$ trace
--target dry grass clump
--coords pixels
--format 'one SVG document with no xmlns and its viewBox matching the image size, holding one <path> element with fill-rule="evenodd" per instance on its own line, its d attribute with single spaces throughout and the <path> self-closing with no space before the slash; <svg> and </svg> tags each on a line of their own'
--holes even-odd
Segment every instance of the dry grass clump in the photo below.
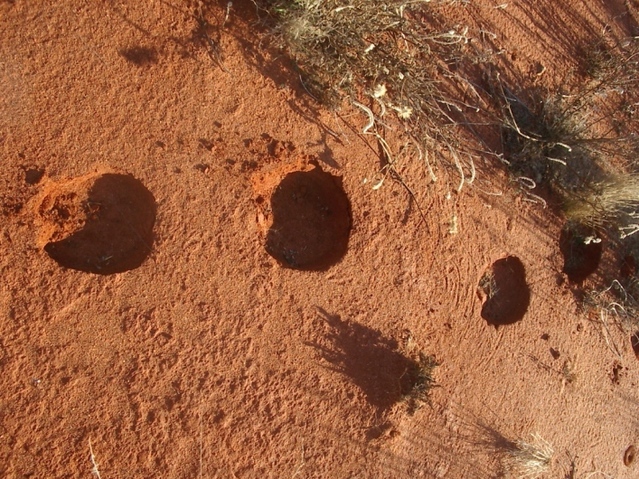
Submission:
<svg viewBox="0 0 639 479">
<path fill-rule="evenodd" d="M 500 112 L 502 127 L 502 138 L 505 160 L 514 173 L 525 176 L 535 185 L 545 186 L 560 196 L 568 196 L 571 192 L 580 190 L 590 183 L 603 180 L 603 168 L 608 162 L 606 153 L 613 153 L 612 142 L 623 142 L 623 138 L 609 137 L 596 128 L 604 122 L 604 118 L 592 119 L 588 111 L 589 92 L 581 92 L 577 95 L 553 94 L 546 92 L 535 92 L 525 99 L 518 96 L 500 84 L 501 98 L 497 97 L 500 104 Z"/>
<path fill-rule="evenodd" d="M 477 444 L 489 452 L 498 456 L 502 467 L 500 477 L 519 479 L 534 479 L 549 471 L 554 455 L 554 450 L 551 444 L 536 433 L 531 433 L 527 439 L 512 439 L 512 434 L 506 435 L 496 428 L 478 420 L 476 424 L 478 433 Z"/>
<path fill-rule="evenodd" d="M 497 79 L 494 98 L 497 102 L 497 113 L 500 118 L 505 161 L 530 190 L 542 196 L 550 194 L 557 199 L 568 219 L 594 228 L 615 227 L 623 237 L 636 231 L 639 182 L 639 145 L 639 40 L 633 38 L 612 46 L 605 45 L 603 40 L 584 50 L 589 52 L 584 61 L 587 78 L 570 91 L 555 92 L 539 91 L 517 96 Z"/>
<path fill-rule="evenodd" d="M 611 350 L 617 357 L 621 358 L 623 349 L 616 344 L 610 329 L 615 328 L 626 334 L 634 334 L 639 326 L 639 279 L 633 275 L 628 277 L 612 280 L 609 286 L 603 289 L 587 291 L 584 300 L 586 306 L 598 311 L 599 317 L 597 322 L 601 325 L 604 338 Z"/>
<path fill-rule="evenodd" d="M 639 81 L 635 76 L 639 68 L 639 39 L 635 37 L 624 39 L 618 42 L 611 42 L 606 36 L 582 47 L 583 57 L 582 61 L 584 73 L 594 81 L 597 88 L 614 89 L 635 89 Z M 601 82 L 602 86 L 596 85 Z"/>
<path fill-rule="evenodd" d="M 606 44 L 603 40 L 589 48 L 585 58 L 588 75 L 594 80 L 590 89 L 594 98 L 592 102 L 594 108 L 608 106 L 608 111 L 601 120 L 609 119 L 610 127 L 605 136 L 595 143 L 595 152 L 617 160 L 613 170 L 601 181 L 588 184 L 584 191 L 574 194 L 566 203 L 567 217 L 599 228 L 616 226 L 622 239 L 639 230 L 639 125 L 636 121 L 639 117 L 639 39 L 631 38 L 612 46 Z M 630 171 L 619 171 L 620 167 Z"/>
<path fill-rule="evenodd" d="M 582 191 L 576 192 L 567 199 L 565 209 L 567 217 L 580 223 L 599 228 L 616 225 L 622 239 L 639 231 L 639 173 L 630 173 L 632 174 L 614 176 L 601 182 L 589 186 Z"/>
<path fill-rule="evenodd" d="M 425 355 L 421 351 L 417 360 L 412 363 L 402 379 L 408 386 L 407 391 L 404 391 L 404 398 L 407 404 L 408 413 L 412 414 L 424 403 L 430 404 L 430 391 L 437 386 L 433 374 L 434 370 L 439 364 L 433 355 Z"/>
<path fill-rule="evenodd" d="M 502 82 L 498 74 L 490 80 L 486 99 L 463 73 L 481 53 L 481 47 L 470 46 L 468 30 L 462 26 L 451 27 L 440 13 L 440 6 L 468 2 L 449 0 L 253 0 L 274 37 L 295 61 L 305 89 L 317 100 L 335 107 L 347 100 L 369 119 L 361 133 L 376 136 L 387 173 L 394 173 L 396 154 L 384 138 L 385 130 L 394 129 L 403 135 L 403 153 L 416 155 L 425 162 L 433 181 L 438 179 L 429 158 L 436 157 L 440 164 L 453 166 L 460 176 L 457 191 L 475 178 L 474 153 L 463 141 L 462 125 L 475 135 L 473 124 L 489 124 L 496 119 L 502 130 L 502 151 L 494 152 L 510 166 L 515 176 L 530 194 L 541 201 L 550 193 L 558 199 L 570 219 L 596 227 L 616 221 L 625 235 L 631 230 L 635 204 L 632 196 L 637 180 L 620 174 L 639 170 L 636 160 L 639 155 L 639 134 L 636 123 L 639 107 L 639 40 L 634 38 L 614 42 L 606 37 L 584 47 L 582 75 L 587 77 L 572 91 L 537 91 L 519 95 Z M 471 90 L 478 105 L 468 105 L 469 97 L 460 92 Z M 485 111 L 480 105 L 494 105 Z"/>
<path fill-rule="evenodd" d="M 466 28 L 448 26 L 438 13 L 438 6 L 465 2 L 458 0 L 254 0 L 269 23 L 274 36 L 295 61 L 305 88 L 313 97 L 327 105 L 337 107 L 346 99 L 368 116 L 368 123 L 361 133 L 376 135 L 388 163 L 393 163 L 391 148 L 383 141 L 379 133 L 384 128 L 396 128 L 404 134 L 418 156 L 427 161 L 427 151 L 451 162 L 466 180 L 473 175 L 468 157 L 459 153 L 462 149 L 456 129 L 455 115 L 461 110 L 463 104 L 450 93 L 451 65 L 462 60 L 468 40 Z M 437 179 L 428 162 L 432 180 Z"/>
<path fill-rule="evenodd" d="M 632 38 L 613 43 L 604 38 L 584 48 L 584 71 L 586 79 L 569 102 L 572 106 L 568 111 L 576 124 L 582 143 L 577 142 L 578 151 L 583 145 L 586 159 L 576 171 L 571 161 L 559 166 L 571 175 L 570 180 L 557 182 L 564 213 L 571 223 L 587 226 L 595 235 L 604 236 L 614 245 L 619 263 L 607 265 L 604 274 L 607 284 L 585 294 L 585 305 L 598 310 L 602 333 L 610 349 L 617 357 L 621 357 L 623 349 L 615 343 L 610 328 L 615 327 L 627 334 L 634 333 L 639 325 L 639 281 L 635 264 L 639 255 L 639 211 L 639 38 Z"/>
<path fill-rule="evenodd" d="M 345 97 L 360 98 L 362 94 L 385 100 L 385 105 L 404 120 L 424 110 L 430 111 L 434 105 L 427 105 L 438 98 L 440 89 L 435 79 L 439 62 L 449 60 L 459 53 L 457 46 L 468 40 L 463 33 L 449 29 L 442 32 L 441 20 L 437 18 L 433 6 L 444 2 L 424 0 L 265 0 L 257 2 L 273 20 L 273 31 L 294 58 L 307 81 L 306 85 L 317 98 L 331 104 Z"/>
<path fill-rule="evenodd" d="M 504 459 L 504 465 L 507 471 L 514 477 L 518 479 L 533 479 L 538 477 L 545 473 L 549 470 L 551 462 L 554 452 L 552 446 L 538 434 L 533 433 L 528 440 L 521 439 L 510 443 L 510 447 Z"/>
</svg>

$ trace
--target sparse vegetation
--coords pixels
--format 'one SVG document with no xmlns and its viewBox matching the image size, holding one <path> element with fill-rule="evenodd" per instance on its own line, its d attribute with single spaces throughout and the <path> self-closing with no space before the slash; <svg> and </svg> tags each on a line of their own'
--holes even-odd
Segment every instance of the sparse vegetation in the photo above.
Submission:
<svg viewBox="0 0 639 479">
<path fill-rule="evenodd" d="M 351 108 L 343 120 L 357 123 L 356 141 L 339 143 L 315 127 L 327 117 L 309 115 L 295 94 L 262 77 L 272 72 L 251 59 L 262 58 L 252 30 L 253 12 L 237 2 L 155 2 L 150 6 L 87 3 L 81 10 L 67 1 L 57 9 L 20 5 L 6 20 L 8 40 L 0 70 L 0 92 L 17 92 L 0 119 L 2 152 L 8 163 L 24 163 L 22 176 L 7 180 L 2 264 L 0 368 L 5 372 L 0 455 L 11 477 L 61 476 L 74 469 L 96 477 L 122 468 L 122 476 L 144 476 L 407 477 L 494 477 L 500 467 L 511 478 L 571 477 L 600 463 L 618 475 L 631 475 L 636 459 L 632 426 L 636 424 L 634 379 L 621 359 L 630 344 L 639 359 L 639 283 L 635 265 L 591 298 L 600 308 L 604 339 L 616 356 L 611 377 L 615 387 L 596 388 L 610 352 L 593 349 L 592 325 L 572 310 L 567 290 L 599 268 L 603 246 L 639 260 L 639 143 L 638 132 L 639 40 L 600 41 L 585 47 L 580 84 L 562 89 L 537 86 L 487 75 L 493 89 L 465 79 L 467 58 L 485 45 L 439 15 L 438 5 L 471 2 L 462 0 L 253 0 L 273 39 L 295 59 L 294 82 L 326 106 Z M 103 272 L 114 256 L 100 253 L 96 268 L 78 267 L 47 245 L 34 249 L 34 214 L 44 214 L 35 189 L 56 200 L 55 178 L 104 162 L 143 173 L 157 191 L 160 220 L 144 246 L 156 245 L 150 267 L 109 279 L 81 275 Z M 250 196 L 252 190 L 279 191 L 255 196 L 271 216 L 302 217 L 280 199 L 302 205 L 308 184 L 290 191 L 272 179 L 314 155 L 344 171 L 344 218 L 357 232 L 338 255 L 347 259 L 331 271 L 282 271 L 260 250 Z M 512 201 L 460 196 L 435 188 L 422 194 L 428 203 L 428 229 L 392 227 L 414 213 L 412 201 L 404 209 L 399 196 L 375 212 L 382 196 L 360 191 L 361 138 L 383 161 L 375 190 L 389 177 L 403 182 L 400 158 L 418 158 L 434 182 L 450 167 L 457 192 L 475 179 L 475 162 L 499 158 L 530 198 L 555 208 L 568 220 L 564 242 L 535 229 L 534 214 Z M 473 29 L 496 29 L 494 46 L 504 49 L 504 69 L 536 60 L 535 40 L 556 27 L 564 41 L 545 40 L 541 57 L 561 67 L 566 42 L 590 30 L 577 15 L 546 25 L 535 20 L 562 10 L 544 2 L 478 2 Z M 475 287 L 482 262 L 511 250 L 514 255 L 495 262 L 479 281 L 479 292 L 496 301 L 480 315 L 496 330 L 488 330 L 479 317 Z M 300 270 L 300 251 L 313 249 L 306 237 L 281 253 L 280 263 Z M 313 190 L 312 213 L 335 225 L 337 200 L 321 202 Z M 414 344 L 404 348 L 393 337 L 410 326 L 419 342 L 447 366 L 440 376 L 437 359 Z M 623 348 L 614 343 L 607 317 L 629 321 Z M 479 434 L 469 419 L 477 415 L 520 432 L 504 434 L 480 424 Z M 119 447 L 87 447 L 83 434 L 92 430 Z M 492 133 L 490 146 L 472 131 L 471 117 Z M 519 428 L 539 424 L 553 445 L 536 433 L 524 438 Z M 91 199 L 81 203 L 93 216 L 108 203 Z M 434 407 L 421 417 L 406 418 L 434 396 Z M 619 13 L 608 5 L 597 18 L 597 27 Z M 576 448 L 567 472 L 561 456 L 565 447 Z M 54 205 L 51 223 L 60 223 L 69 212 Z M 129 215 L 117 224 L 135 233 L 136 216 Z M 614 421 L 587 411 L 603 403 Z M 102 227 L 96 236 L 112 244 L 113 229 Z M 519 321 L 527 314 L 532 321 L 506 331 L 495 329 Z M 155 226 L 156 202 L 149 202 L 138 217 L 150 212 Z M 564 277 L 552 271 L 561 257 L 565 257 Z M 270 232 L 283 237 L 288 232 L 274 221 Z M 220 35 L 206 17 L 217 12 Z M 614 477 L 596 470 L 582 477 Z M 288 149 L 269 133 L 286 136 Z M 200 61 L 205 52 L 218 68 Z M 464 144 L 471 132 L 479 142 Z M 139 40 L 148 46 L 117 43 Z"/>
<path fill-rule="evenodd" d="M 616 226 L 622 239 L 639 231 L 639 174 L 634 173 L 614 176 L 600 183 L 591 185 L 582 192 L 577 192 L 567 199 L 565 207 L 568 218 L 591 227 L 602 229 L 606 227 Z"/>
<path fill-rule="evenodd" d="M 552 446 L 538 434 L 533 433 L 528 440 L 521 439 L 510 443 L 510 447 L 504 460 L 504 465 L 507 471 L 514 477 L 518 479 L 533 479 L 538 477 L 547 472 L 550 466 L 554 452 Z"/>
<path fill-rule="evenodd" d="M 316 99 L 325 104 L 336 107 L 346 100 L 366 114 L 368 122 L 361 132 L 376 137 L 386 162 L 384 177 L 390 174 L 397 175 L 395 168 L 396 155 L 383 137 L 382 130 L 398 126 L 405 136 L 403 151 L 415 153 L 426 165 L 433 180 L 437 179 L 434 166 L 428 159 L 434 155 L 456 169 L 461 177 L 458 189 L 473 181 L 475 172 L 472 156 L 463 155 L 455 117 L 463 104 L 447 92 L 454 76 L 448 69 L 464 56 L 464 48 L 468 41 L 467 29 L 447 26 L 436 10 L 439 5 L 464 2 L 416 0 L 331 0 L 255 1 L 270 22 L 273 35 L 295 60 L 305 89 Z"/>
<path fill-rule="evenodd" d="M 437 385 L 433 376 L 434 369 L 439 365 L 434 356 L 425 354 L 420 352 L 417 360 L 412 362 L 402 378 L 402 383 L 407 384 L 409 388 L 404 391 L 404 397 L 407 404 L 408 413 L 413 414 L 423 403 L 430 404 L 430 392 Z"/>
<path fill-rule="evenodd" d="M 596 228 L 614 230 L 622 239 L 639 231 L 639 164 L 637 160 L 639 151 L 639 132 L 637 128 L 637 110 L 639 106 L 639 39 L 631 38 L 616 45 L 607 45 L 604 38 L 586 50 L 586 72 L 593 79 L 592 84 L 584 86 L 584 92 L 577 95 L 582 97 L 578 102 L 579 114 L 582 118 L 582 130 L 590 130 L 590 137 L 586 134 L 588 150 L 592 155 L 592 159 L 604 172 L 602 179 L 586 178 L 582 190 L 573 190 L 565 202 L 566 213 L 569 218 Z M 598 138 L 593 134 L 597 129 L 602 132 Z"/>
<path fill-rule="evenodd" d="M 574 383 L 577 377 L 574 366 L 573 361 L 568 359 L 563 362 L 561 371 L 562 377 L 562 385 L 565 386 Z"/>
<path fill-rule="evenodd" d="M 467 41 L 464 32 L 443 29 L 435 15 L 432 5 L 443 2 L 392 0 L 292 0 L 265 0 L 257 3 L 271 20 L 274 34 L 282 46 L 287 48 L 296 61 L 311 95 L 333 106 L 346 97 L 355 99 L 367 96 L 379 100 L 400 118 L 407 119 L 437 110 L 431 103 L 440 97 L 440 88 L 435 80 L 438 61 L 447 57 L 452 60 L 458 50 L 457 46 Z"/>
<path fill-rule="evenodd" d="M 494 273 L 492 270 L 488 270 L 482 277 L 478 285 L 479 289 L 485 294 L 487 299 L 491 299 L 498 293 L 498 289 L 496 283 Z"/>
<path fill-rule="evenodd" d="M 617 357 L 621 359 L 621 349 L 617 346 L 612 338 L 611 327 L 616 327 L 626 334 L 634 334 L 639 324 L 639 302 L 636 298 L 639 293 L 639 282 L 633 275 L 622 281 L 615 279 L 606 289 L 588 291 L 584 298 L 586 306 L 599 310 L 599 319 L 605 339 L 609 347 Z"/>
<path fill-rule="evenodd" d="M 535 479 L 549 470 L 554 454 L 552 445 L 536 433 L 531 433 L 528 439 L 513 439 L 511 434 L 506 435 L 499 430 L 481 421 L 478 421 L 479 440 L 478 444 L 499 457 L 503 468 L 501 476 L 516 479 Z"/>
<path fill-rule="evenodd" d="M 375 136 L 385 164 L 377 188 L 389 174 L 397 179 L 397 153 L 383 136 L 390 126 L 399 126 L 404 136 L 403 155 L 414 154 L 424 161 L 432 179 L 437 180 L 435 157 L 459 173 L 458 191 L 476 178 L 473 155 L 464 147 L 459 125 L 471 125 L 464 113 L 469 107 L 456 92 L 459 84 L 473 84 L 449 67 L 472 62 L 479 52 L 468 47 L 469 35 L 465 27 L 451 28 L 438 13 L 438 5 L 465 2 L 388 0 L 254 0 L 278 44 L 287 50 L 296 63 L 304 86 L 310 95 L 324 103 L 335 107 L 347 100 L 368 117 L 362 133 Z M 604 36 L 592 44 L 584 45 L 582 72 L 591 80 L 579 83 L 575 92 L 534 90 L 519 96 L 496 75 L 491 78 L 486 104 L 494 103 L 497 122 L 502 126 L 502 151 L 493 152 L 505 161 L 530 197 L 546 205 L 550 192 L 569 220 L 595 228 L 613 228 L 623 237 L 639 231 L 639 179 L 635 159 L 639 151 L 639 137 L 627 124 L 636 118 L 639 77 L 639 41 L 632 38 L 614 44 Z"/>
<path fill-rule="evenodd" d="M 601 230 L 606 228 L 617 233 L 623 238 L 639 230 L 638 192 L 639 184 L 637 157 L 639 150 L 639 136 L 636 129 L 637 91 L 639 84 L 639 40 L 630 39 L 613 47 L 605 45 L 603 39 L 585 48 L 584 69 L 591 81 L 579 82 L 574 91 L 557 93 L 536 90 L 524 97 L 517 95 L 497 78 L 493 79 L 495 83 L 493 100 L 498 102 L 498 114 L 501 119 L 504 159 L 517 178 L 524 179 L 528 191 L 539 198 L 551 196 L 570 221 Z"/>
<path fill-rule="evenodd" d="M 604 37 L 583 47 L 583 66 L 581 74 L 587 77 L 570 90 L 563 87 L 557 91 L 537 89 L 516 95 L 497 75 L 492 78 L 492 100 L 497 102 L 496 110 L 502 130 L 503 159 L 529 199 L 553 207 L 567 219 L 565 229 L 572 238 L 568 243 L 570 255 L 566 256 L 565 245 L 561 245 L 565 260 L 564 271 L 572 282 L 578 284 L 596 270 L 601 271 L 598 290 L 585 293 L 586 304 L 599 308 L 602 333 L 608 346 L 617 357 L 621 357 L 621 350 L 611 335 L 611 318 L 625 334 L 636 332 L 639 293 L 636 276 L 635 259 L 639 257 L 639 243 L 633 235 L 639 231 L 639 86 L 639 39 L 632 38 L 616 41 Z M 631 266 L 620 272 L 614 264 L 598 265 L 604 248 L 602 241 L 616 249 L 618 262 Z M 569 383 L 570 374 L 565 376 L 565 383 Z"/>
</svg>

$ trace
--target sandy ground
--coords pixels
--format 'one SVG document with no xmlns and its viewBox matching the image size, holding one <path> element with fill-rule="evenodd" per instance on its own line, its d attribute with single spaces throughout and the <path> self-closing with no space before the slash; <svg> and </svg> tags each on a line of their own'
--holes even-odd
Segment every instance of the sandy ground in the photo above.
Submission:
<svg viewBox="0 0 639 479">
<path fill-rule="evenodd" d="M 502 438 L 513 440 L 538 434 L 554 447 L 548 478 L 638 478 L 639 465 L 624 465 L 624 451 L 639 444 L 639 367 L 628 335 L 601 323 L 598 311 L 582 311 L 562 270 L 561 221 L 521 196 L 504 175 L 478 169 L 478 179 L 458 194 L 455 173 L 441 168 L 434 183 L 423 164 L 405 161 L 400 168 L 416 199 L 391 178 L 375 191 L 379 161 L 373 140 L 357 134 L 367 117 L 348 107 L 337 114 L 319 107 L 307 96 L 285 57 L 268 46 L 250 1 L 234 1 L 220 39 L 219 55 L 209 55 L 198 33 L 194 2 L 36 1 L 0 1 L 0 214 L 0 477 L 91 477 L 93 453 L 101 478 L 504 478 Z M 578 65 L 578 43 L 606 31 L 619 36 L 633 34 L 636 23 L 623 1 L 544 0 L 497 3 L 484 0 L 450 8 L 451 19 L 477 41 L 488 41 L 516 74 L 551 82 Z M 403 399 L 405 375 L 419 352 L 437 359 L 430 404 L 413 411 Z M 212 2 L 204 8 L 211 25 L 223 24 L 227 2 Z M 500 295 L 491 304 L 484 274 L 492 270 Z"/>
</svg>

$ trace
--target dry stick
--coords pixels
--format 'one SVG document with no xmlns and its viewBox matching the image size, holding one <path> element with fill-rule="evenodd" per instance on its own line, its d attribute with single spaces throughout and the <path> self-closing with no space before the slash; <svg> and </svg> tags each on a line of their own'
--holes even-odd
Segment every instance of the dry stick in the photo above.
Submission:
<svg viewBox="0 0 639 479">
<path fill-rule="evenodd" d="M 202 413 L 200 409 L 199 416 L 199 434 L 200 438 L 199 463 L 199 479 L 203 478 L 202 477 L 203 469 L 203 436 L 202 417 Z"/>
<path fill-rule="evenodd" d="M 360 103 L 352 99 L 352 103 L 366 113 L 368 117 L 368 121 L 364 128 L 362 129 L 361 134 L 366 135 L 366 134 L 375 136 L 385 155 L 387 163 L 384 168 L 386 171 L 384 177 L 378 184 L 373 187 L 375 189 L 379 189 L 388 174 L 391 173 L 394 175 L 394 179 L 400 183 L 407 191 L 415 204 L 423 222 L 426 223 L 426 217 L 414 193 L 399 174 L 394 167 L 394 161 L 389 147 L 386 141 L 376 132 L 368 133 L 368 131 L 375 123 L 375 118 L 371 109 Z"/>
<path fill-rule="evenodd" d="M 453 158 L 456 166 L 460 174 L 460 183 L 457 189 L 457 193 L 461 192 L 465 183 L 472 184 L 475 178 L 476 173 L 474 163 L 470 154 L 468 154 L 469 158 L 471 177 L 467 180 L 463 170 L 463 166 L 455 149 L 449 142 L 445 140 L 446 146 L 450 154 Z M 452 117 L 445 112 L 438 103 L 438 108 L 440 112 L 451 124 L 455 123 Z M 462 110 L 455 104 L 448 102 L 441 102 L 447 105 L 455 108 L 460 111 Z"/>
<path fill-rule="evenodd" d="M 603 327 L 604 334 L 603 335 L 607 345 L 610 350 L 616 355 L 619 360 L 623 359 L 622 355 L 620 352 L 611 335 L 606 321 L 606 313 L 602 308 L 600 311 L 601 323 Z"/>
<path fill-rule="evenodd" d="M 301 453 L 301 460 L 292 477 L 293 478 L 294 478 L 300 474 L 302 469 L 306 464 L 305 459 L 305 450 L 304 445 L 302 442 Z"/>
<path fill-rule="evenodd" d="M 367 123 L 363 128 L 361 132 L 363 134 L 367 134 L 368 130 L 373 127 L 373 126 L 375 122 L 374 116 L 370 108 L 356 101 L 351 102 L 356 106 L 361 109 L 366 113 L 368 117 L 368 121 Z"/>
<path fill-rule="evenodd" d="M 301 74 L 299 74 L 299 79 L 304 89 L 310 97 L 318 103 L 321 103 L 320 100 L 313 95 L 306 86 L 304 82 Z"/>
<path fill-rule="evenodd" d="M 526 187 L 525 193 L 534 199 L 531 200 L 524 198 L 525 201 L 529 201 L 535 203 L 541 203 L 544 210 L 547 206 L 547 202 L 541 197 L 531 192 L 536 186 L 536 182 L 530 178 L 525 176 L 521 176 L 516 179 L 525 189 Z"/>
<path fill-rule="evenodd" d="M 623 294 L 623 299 L 624 301 L 628 301 L 628 297 L 630 297 L 630 299 L 634 301 L 634 298 L 628 294 L 626 290 L 617 279 L 614 279 L 609 287 L 603 290 L 600 294 L 604 294 L 609 292 L 610 291 L 614 288 L 618 289 L 619 291 L 620 289 Z M 618 306 L 618 303 L 614 302 L 610 303 L 611 306 Z M 623 306 L 621 309 L 624 310 Z"/>
<path fill-rule="evenodd" d="M 509 98 L 504 90 L 503 85 L 498 81 L 499 88 L 503 97 L 504 98 L 511 122 L 512 122 L 510 126 L 514 128 L 519 135 L 524 138 L 534 142 L 543 142 L 543 140 L 539 138 L 535 138 L 525 134 L 521 130 L 518 125 L 511 108 Z M 554 145 L 560 146 L 568 150 L 569 152 L 572 151 L 572 147 L 564 143 L 559 142 L 555 142 Z M 562 162 L 563 161 L 550 158 L 548 158 L 554 161 Z M 500 80 L 500 75 L 497 73 L 497 80 Z M 522 104 L 515 96 L 514 100 Z"/>
<path fill-rule="evenodd" d="M 622 353 L 614 341 L 606 320 L 608 311 L 614 312 L 617 316 L 619 315 L 617 308 L 621 309 L 621 311 L 625 313 L 625 309 L 621 304 L 614 302 L 610 302 L 607 307 L 600 307 L 600 322 L 602 326 L 602 335 L 609 349 L 616 355 L 619 360 L 623 359 Z M 613 280 L 612 284 L 607 288 L 599 293 L 597 297 L 604 295 L 614 287 L 615 283 L 626 293 L 617 280 Z"/>
<path fill-rule="evenodd" d="M 221 27 L 223 29 L 228 21 L 229 21 L 231 10 L 233 6 L 233 2 L 228 0 L 226 8 L 225 17 Z"/>
<path fill-rule="evenodd" d="M 604 477 L 606 479 L 613 479 L 614 476 L 608 474 L 601 471 L 593 471 L 584 476 L 585 479 L 589 479 L 595 476 L 596 475 L 600 475 Z"/>
<path fill-rule="evenodd" d="M 470 153 L 467 153 L 470 166 L 471 174 L 470 179 L 466 182 L 471 185 L 474 181 L 476 177 L 476 169 L 474 163 L 474 162 Z"/>
<path fill-rule="evenodd" d="M 639 232 L 639 224 L 629 224 L 631 225 L 623 226 L 619 227 L 621 238 L 622 239 L 624 239 L 638 232 Z"/>
<path fill-rule="evenodd" d="M 419 202 L 416 197 L 414 193 L 408 185 L 404 181 L 400 174 L 396 170 L 392 164 L 392 157 L 388 157 L 387 158 L 388 165 L 388 169 L 393 175 L 394 179 L 400 183 L 406 190 L 414 202 L 420 215 L 422 221 L 425 223 L 427 222 L 425 214 L 422 209 Z M 380 143 L 380 144 L 387 144 L 380 135 L 376 133 L 375 135 Z M 421 225 L 421 221 L 417 226 L 419 227 Z M 388 152 L 386 150 L 385 153 L 388 156 Z"/>
<path fill-rule="evenodd" d="M 89 437 L 90 458 L 90 460 L 93 466 L 91 472 L 97 479 L 101 479 L 100 473 L 98 467 L 92 447 L 91 439 Z"/>
<path fill-rule="evenodd" d="M 194 17 L 198 23 L 200 34 L 205 43 L 207 53 L 212 61 L 217 64 L 220 69 L 227 73 L 231 73 L 224 66 L 220 52 L 219 40 L 216 42 L 209 36 L 206 30 L 206 26 L 210 25 L 203 15 L 202 9 L 200 4 L 199 13 Z M 227 16 L 229 15 L 232 2 L 227 3 Z M 226 17 L 220 31 L 220 35 L 226 21 Z"/>
<path fill-rule="evenodd" d="M 433 182 L 437 182 L 438 180 L 431 167 L 430 162 L 428 158 L 428 152 L 425 154 L 423 153 L 418 141 L 414 137 L 413 135 L 409 135 L 412 141 L 419 154 L 419 162 L 423 159 L 427 167 L 429 173 Z"/>
</svg>

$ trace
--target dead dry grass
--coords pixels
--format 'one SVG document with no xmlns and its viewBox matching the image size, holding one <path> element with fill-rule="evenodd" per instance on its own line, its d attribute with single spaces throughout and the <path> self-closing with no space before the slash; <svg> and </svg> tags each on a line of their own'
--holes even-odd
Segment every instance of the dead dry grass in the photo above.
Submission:
<svg viewBox="0 0 639 479">
<path fill-rule="evenodd" d="M 433 388 L 438 386 L 437 385 L 433 375 L 435 369 L 439 364 L 434 356 L 428 355 L 420 352 L 417 360 L 413 361 L 405 374 L 407 381 L 410 386 L 404 397 L 407 405 L 408 414 L 412 414 L 423 404 L 430 404 L 430 394 Z"/>
<path fill-rule="evenodd" d="M 568 219 L 597 228 L 610 227 L 625 237 L 639 230 L 639 213 L 637 209 L 639 134 L 636 123 L 639 113 L 639 40 L 632 38 L 616 41 L 604 35 L 583 48 L 581 75 L 586 77 L 574 91 L 530 89 L 528 85 L 509 86 L 491 69 L 491 58 L 475 46 L 469 47 L 470 37 L 467 28 L 449 26 L 438 8 L 444 5 L 464 6 L 463 1 L 391 0 L 254 0 L 276 43 L 294 59 L 304 87 L 313 98 L 335 108 L 349 102 L 365 116 L 366 122 L 360 133 L 375 137 L 384 165 L 374 188 L 379 188 L 387 177 L 402 179 L 398 172 L 399 156 L 416 158 L 424 163 L 433 182 L 439 179 L 438 168 L 444 165 L 455 171 L 458 181 L 454 186 L 457 191 L 474 182 L 476 153 L 462 140 L 477 121 L 497 126 L 502 132 L 502 149 L 491 153 L 506 163 L 529 197 L 546 205 L 548 189 L 556 197 Z M 487 67 L 488 89 L 476 89 L 458 66 L 476 64 L 479 57 Z M 459 94 L 459 84 L 473 92 L 474 104 Z M 386 138 L 392 130 L 395 136 L 393 145 Z"/>
<path fill-rule="evenodd" d="M 546 473 L 549 469 L 554 453 L 552 446 L 538 434 L 534 433 L 527 439 L 521 439 L 514 441 L 504 457 L 504 464 L 505 468 L 512 477 L 519 479 L 535 479 Z"/>
<path fill-rule="evenodd" d="M 571 91 L 552 91 L 534 90 L 525 94 L 517 94 L 497 76 L 492 79 L 492 101 L 496 103 L 496 114 L 502 129 L 504 159 L 515 176 L 527 180 L 528 189 L 541 196 L 552 194 L 568 220 L 600 230 L 609 229 L 624 238 L 639 230 L 638 221 L 639 164 L 637 160 L 639 152 L 639 40 L 631 38 L 615 44 L 607 43 L 608 39 L 602 37 L 593 45 L 584 46 L 583 68 L 586 79 Z"/>
<path fill-rule="evenodd" d="M 91 474 L 98 479 L 101 479 L 101 475 L 97 461 L 92 447 L 92 443 L 90 439 L 89 440 L 89 444 L 90 458 L 91 466 L 92 464 Z"/>
<path fill-rule="evenodd" d="M 639 231 L 639 174 L 635 173 L 612 176 L 603 182 L 590 185 L 584 192 L 576 193 L 566 200 L 565 210 L 568 218 L 581 224 L 586 224 L 598 229 L 610 227 L 616 228 L 621 238 L 623 239 Z"/>
<path fill-rule="evenodd" d="M 374 136 L 379 145 L 385 164 L 383 176 L 398 176 L 395 166 L 399 155 L 415 157 L 424 162 L 434 182 L 439 178 L 435 170 L 442 165 L 450 166 L 459 176 L 458 191 L 474 179 L 475 169 L 472 156 L 460 141 L 458 115 L 466 106 L 451 93 L 451 84 L 455 82 L 450 66 L 464 60 L 469 39 L 467 29 L 450 27 L 440 15 L 439 7 L 466 3 L 461 1 L 428 0 L 262 0 L 254 0 L 278 45 L 286 50 L 295 61 L 304 87 L 313 98 L 333 108 L 349 103 L 364 113 L 367 123 L 360 132 Z M 395 146 L 385 141 L 386 133 L 392 132 L 401 138 Z"/>
</svg>

